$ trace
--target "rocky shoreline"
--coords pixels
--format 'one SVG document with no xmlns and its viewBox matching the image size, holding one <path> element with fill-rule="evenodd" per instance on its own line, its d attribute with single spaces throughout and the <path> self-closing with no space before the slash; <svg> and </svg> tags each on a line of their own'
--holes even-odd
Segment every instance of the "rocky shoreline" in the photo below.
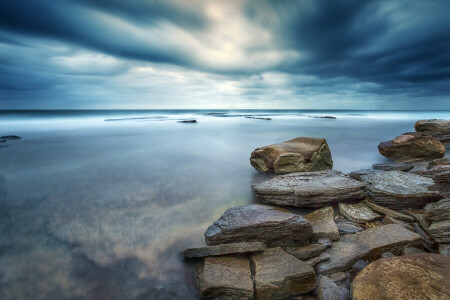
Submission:
<svg viewBox="0 0 450 300">
<path fill-rule="evenodd" d="M 283 143 L 258 148 L 251 155 L 251 165 L 259 171 L 280 174 L 266 181 L 252 186 L 255 196 L 262 203 L 229 208 L 205 233 L 206 247 L 188 249 L 183 252 L 185 258 L 198 260 L 195 274 L 199 299 L 450 299 L 450 283 L 447 278 L 450 270 L 450 160 L 445 156 L 450 146 L 450 120 L 421 120 L 415 123 L 416 132 L 406 133 L 379 145 L 380 153 L 393 161 L 389 163 L 374 165 L 373 169 L 359 170 L 346 174 L 331 169 L 333 164 L 330 150 L 325 139 L 300 137 Z M 316 209 L 303 216 L 288 209 L 293 207 Z"/>
</svg>

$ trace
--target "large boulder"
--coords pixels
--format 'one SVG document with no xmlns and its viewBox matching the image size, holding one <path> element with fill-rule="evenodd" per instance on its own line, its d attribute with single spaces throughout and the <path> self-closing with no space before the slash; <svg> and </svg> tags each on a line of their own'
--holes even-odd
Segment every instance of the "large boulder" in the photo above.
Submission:
<svg viewBox="0 0 450 300">
<path fill-rule="evenodd" d="M 245 253 L 260 252 L 266 249 L 265 243 L 260 242 L 243 242 L 239 243 L 222 244 L 218 245 L 196 248 L 190 248 L 183 251 L 184 258 L 200 258 L 210 256 L 220 256 L 232 254 L 240 254 Z"/>
<path fill-rule="evenodd" d="M 198 292 L 200 299 L 253 299 L 253 285 L 249 259 L 245 257 L 239 257 L 226 256 L 222 257 L 206 257 L 203 262 L 196 270 L 196 277 Z"/>
<path fill-rule="evenodd" d="M 359 273 L 352 283 L 352 299 L 357 300 L 376 300 L 383 299 L 387 300 L 402 299 L 450 299 L 450 282 L 448 279 L 450 272 L 450 258 L 444 255 L 427 253 L 420 253 L 403 256 L 381 259 L 373 262 Z"/>
<path fill-rule="evenodd" d="M 396 253 L 401 253 L 406 246 L 416 243 L 422 239 L 419 235 L 408 230 L 399 225 L 392 224 L 374 227 L 354 234 L 345 235 L 337 242 L 333 243 L 332 247 L 324 252 L 330 254 L 330 260 L 322 262 L 316 266 L 316 270 L 320 273 L 325 274 L 329 274 L 340 271 L 344 271 L 350 269 L 357 261 L 362 259 L 371 261 L 380 258 L 382 253 L 389 251 Z"/>
<path fill-rule="evenodd" d="M 450 120 L 436 119 L 431 119 L 427 120 L 420 120 L 415 123 L 415 127 L 416 131 L 425 133 L 426 134 L 431 135 L 437 139 L 444 143 L 448 143 L 450 139 Z"/>
<path fill-rule="evenodd" d="M 329 171 L 293 173 L 277 176 L 271 179 L 252 186 L 254 192 L 257 198 L 263 202 L 284 206 L 309 207 L 321 207 L 335 204 L 341 201 L 363 199 L 365 195 L 365 184 L 349 177 L 340 172 L 329 170 Z"/>
<path fill-rule="evenodd" d="M 284 173 L 327 170 L 332 168 L 333 164 L 330 150 L 325 139 L 321 138 L 300 137 L 281 143 L 271 145 L 255 149 L 251 155 L 250 161 L 252 166 L 259 171 L 264 172 Z"/>
<path fill-rule="evenodd" d="M 380 143 L 378 147 L 380 154 L 393 160 L 402 162 L 420 159 L 434 159 L 443 157 L 445 154 L 445 146 L 438 140 L 428 135 L 418 132 L 410 132 L 397 137 L 393 140 Z"/>
<path fill-rule="evenodd" d="M 316 241 L 322 238 L 327 238 L 334 241 L 339 240 L 340 236 L 338 229 L 334 220 L 334 212 L 333 207 L 329 206 L 315 211 L 304 216 L 307 220 L 311 222 L 313 230 L 312 240 Z"/>
<path fill-rule="evenodd" d="M 256 299 L 260 300 L 269 299 L 283 299 L 300 294 L 308 293 L 316 288 L 316 276 L 314 270 L 311 266 L 304 262 L 287 253 L 280 248 L 270 248 L 261 253 L 252 256 L 252 260 L 254 271 L 255 293 Z"/>
<path fill-rule="evenodd" d="M 388 171 L 384 172 L 376 172 L 361 176 L 362 180 L 367 183 L 367 187 L 368 195 L 373 203 L 395 209 L 412 208 L 420 208 L 431 202 L 437 201 L 443 198 L 437 191 L 430 191 L 429 189 L 434 183 L 432 179 L 425 177 L 413 174 L 397 171 Z"/>
<path fill-rule="evenodd" d="M 312 227 L 309 221 L 299 215 L 279 210 L 273 207 L 264 205 L 248 205 L 231 208 L 225 211 L 223 215 L 206 230 L 205 235 L 205 240 L 208 245 L 214 245 L 241 242 L 264 242 L 268 247 L 295 245 L 307 245 L 312 233 Z"/>
</svg>

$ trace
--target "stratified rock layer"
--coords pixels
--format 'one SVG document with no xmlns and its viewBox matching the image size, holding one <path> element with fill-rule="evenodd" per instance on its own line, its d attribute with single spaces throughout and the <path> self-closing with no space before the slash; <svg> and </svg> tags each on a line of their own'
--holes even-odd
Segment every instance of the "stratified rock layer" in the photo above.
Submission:
<svg viewBox="0 0 450 300">
<path fill-rule="evenodd" d="M 267 248 L 264 243 L 260 242 L 242 242 L 240 243 L 221 244 L 219 245 L 202 247 L 198 248 L 194 248 L 186 249 L 183 253 L 184 257 L 189 258 L 198 258 L 210 256 L 218 256 L 232 254 L 259 252 L 260 252 Z"/>
<path fill-rule="evenodd" d="M 382 216 L 367 206 L 363 202 L 352 204 L 339 203 L 339 212 L 346 218 L 350 221 L 358 223 L 364 223 L 378 219 L 382 219 Z"/>
<path fill-rule="evenodd" d="M 450 140 L 450 120 L 436 119 L 431 119 L 427 120 L 420 120 L 415 123 L 415 127 L 416 131 L 431 135 L 437 139 L 444 143 L 448 143 Z"/>
<path fill-rule="evenodd" d="M 330 260 L 321 263 L 316 266 L 316 269 L 319 273 L 328 274 L 340 271 L 344 271 L 352 267 L 357 261 L 362 259 L 369 260 L 373 260 L 379 258 L 383 252 L 389 251 L 396 253 L 400 253 L 405 246 L 415 243 L 421 239 L 419 235 L 408 230 L 399 225 L 393 224 L 374 227 L 360 232 L 343 236 L 338 242 L 333 243 L 332 247 L 324 252 L 330 254 Z"/>
<path fill-rule="evenodd" d="M 372 263 L 361 271 L 356 277 L 352 284 L 352 299 L 357 300 L 376 300 L 383 299 L 387 300 L 402 299 L 450 299 L 450 282 L 448 279 L 450 272 L 450 258 L 443 255 L 427 253 L 419 253 L 398 257 L 380 259 Z"/>
<path fill-rule="evenodd" d="M 363 181 L 367 183 L 367 187 L 368 195 L 375 204 L 395 209 L 412 208 L 420 208 L 431 202 L 435 202 L 443 198 L 438 192 L 428 190 L 434 183 L 432 179 L 417 175 L 398 171 L 387 171 L 385 172 L 377 172 L 365 175 L 361 177 Z"/>
<path fill-rule="evenodd" d="M 250 161 L 252 166 L 259 171 L 264 172 L 268 172 L 285 173 L 294 172 L 317 171 L 331 169 L 333 164 L 330 150 L 325 139 L 321 138 L 300 137 L 281 143 L 271 145 L 255 149 L 251 155 Z"/>
<path fill-rule="evenodd" d="M 331 171 L 292 173 L 278 176 L 266 181 L 252 186 L 254 192 L 257 198 L 263 202 L 284 206 L 309 207 L 321 207 L 335 204 L 341 201 L 356 200 L 363 199 L 365 194 L 364 188 L 365 184 L 339 172 Z"/>
<path fill-rule="evenodd" d="M 334 220 L 334 211 L 332 207 L 328 206 L 315 211 L 311 213 L 304 216 L 307 220 L 311 222 L 313 229 L 312 240 L 316 241 L 321 238 L 327 238 L 334 241 L 339 240 L 340 236 L 338 229 Z"/>
<path fill-rule="evenodd" d="M 444 221 L 439 221 L 433 222 L 430 226 L 428 230 L 430 235 L 438 242 L 441 243 L 450 243 L 450 220 L 442 220 Z"/>
<path fill-rule="evenodd" d="M 205 240 L 208 245 L 212 245 L 242 242 L 262 242 L 271 247 L 276 246 L 303 245 L 307 244 L 312 233 L 312 227 L 309 221 L 301 216 L 279 210 L 270 206 L 262 205 L 250 205 L 230 208 L 213 224 L 209 227 L 205 233 Z"/>
<path fill-rule="evenodd" d="M 207 257 L 196 271 L 196 277 L 198 292 L 200 299 L 253 299 L 253 285 L 249 259 L 245 257 L 235 257 L 227 256 L 225 257 Z"/>
<path fill-rule="evenodd" d="M 316 276 L 313 268 L 307 264 L 288 254 L 280 248 L 270 248 L 261 253 L 252 256 L 252 260 L 254 271 L 255 291 L 256 299 L 260 300 L 271 299 L 284 299 L 290 296 L 307 293 L 315 289 L 316 283 Z"/>
<path fill-rule="evenodd" d="M 393 160 L 402 162 L 420 159 L 434 159 L 443 157 L 445 154 L 445 146 L 438 140 L 428 135 L 418 132 L 410 132 L 397 137 L 393 140 L 380 143 L 378 147 L 380 154 Z"/>
<path fill-rule="evenodd" d="M 449 220 L 450 218 L 450 198 L 446 198 L 434 203 L 427 204 L 424 209 L 426 217 L 429 220 L 435 221 L 444 220 Z"/>
</svg>

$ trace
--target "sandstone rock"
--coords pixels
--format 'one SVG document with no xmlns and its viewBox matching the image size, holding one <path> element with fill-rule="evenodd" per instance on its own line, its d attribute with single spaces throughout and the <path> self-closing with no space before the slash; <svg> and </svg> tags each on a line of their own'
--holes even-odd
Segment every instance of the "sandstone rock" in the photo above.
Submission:
<svg viewBox="0 0 450 300">
<path fill-rule="evenodd" d="M 439 246 L 439 254 L 445 255 L 446 256 L 450 256 L 450 244 L 448 243 L 440 243 Z"/>
<path fill-rule="evenodd" d="M 399 225 L 393 224 L 374 227 L 358 233 L 342 236 L 338 242 L 333 243 L 332 247 L 324 252 L 330 254 L 330 260 L 321 263 L 316 266 L 316 270 L 322 274 L 328 274 L 349 269 L 356 262 L 362 259 L 371 261 L 380 257 L 383 252 L 390 251 L 394 253 L 400 253 L 405 247 L 418 242 L 421 238 L 419 235 L 408 230 Z"/>
<path fill-rule="evenodd" d="M 228 256 L 224 257 L 207 257 L 198 269 L 196 269 L 196 278 L 198 289 L 200 299 L 253 299 L 253 285 L 249 259 L 245 257 L 235 257 Z"/>
<path fill-rule="evenodd" d="M 382 219 L 382 216 L 371 209 L 362 202 L 355 204 L 351 204 L 339 203 L 339 212 L 346 218 L 350 221 L 358 223 L 364 223 L 378 219 Z"/>
<path fill-rule="evenodd" d="M 354 180 L 338 171 L 321 171 L 317 172 L 293 173 L 277 176 L 267 181 L 252 186 L 254 192 L 257 198 L 263 202 L 284 206 L 309 207 L 321 207 L 338 203 L 338 202 L 348 200 L 356 200 L 364 198 L 364 183 Z"/>
<path fill-rule="evenodd" d="M 327 276 L 331 279 L 331 280 L 335 282 L 339 282 L 344 280 L 348 277 L 347 276 L 345 272 L 335 272 L 337 273 L 333 273 Z"/>
<path fill-rule="evenodd" d="M 395 209 L 410 208 L 420 208 L 424 206 L 428 203 L 437 201 L 443 198 L 437 191 L 430 191 L 427 189 L 435 183 L 430 178 L 398 171 L 387 171 L 385 172 L 378 172 L 366 175 L 361 178 L 367 183 L 367 189 L 369 197 L 373 203 Z"/>
<path fill-rule="evenodd" d="M 307 260 L 320 254 L 326 250 L 326 245 L 317 243 L 319 244 L 312 244 L 302 247 L 286 247 L 285 251 L 289 254 L 294 256 L 299 259 L 303 260 Z"/>
<path fill-rule="evenodd" d="M 431 167 L 445 165 L 450 165 L 450 157 L 444 157 L 442 158 L 436 159 L 430 162 L 429 165 Z"/>
<path fill-rule="evenodd" d="M 273 299 L 286 298 L 294 295 L 307 293 L 313 290 L 316 286 L 316 276 L 313 268 L 307 264 L 299 260 L 293 256 L 285 252 L 280 248 L 267 249 L 263 252 L 252 256 L 252 260 L 254 268 L 254 273 L 255 291 L 256 299 Z"/>
<path fill-rule="evenodd" d="M 298 215 L 281 211 L 269 206 L 261 205 L 250 205 L 230 208 L 213 224 L 209 227 L 205 233 L 205 240 L 208 245 L 212 245 L 243 242 L 262 242 L 271 247 L 276 246 L 303 245 L 307 244 L 312 233 L 312 227 L 309 221 Z"/>
<path fill-rule="evenodd" d="M 342 288 L 336 285 L 336 283 L 326 276 L 321 276 L 317 289 L 317 299 L 320 300 L 344 300 L 348 298 L 349 291 Z"/>
<path fill-rule="evenodd" d="M 232 254 L 259 252 L 260 252 L 267 248 L 264 243 L 260 242 L 242 242 L 240 243 L 235 243 L 225 244 L 195 248 L 186 249 L 183 253 L 185 258 L 200 258 L 210 256 L 218 256 Z"/>
<path fill-rule="evenodd" d="M 270 172 L 283 173 L 295 172 L 316 171 L 332 169 L 333 163 L 330 150 L 324 138 L 318 138 L 300 137 L 281 143 L 271 145 L 256 149 L 252 152 L 250 160 L 252 166 L 259 171 L 264 172 Z"/>
<path fill-rule="evenodd" d="M 309 265 L 313 267 L 314 266 L 319 263 L 327 260 L 330 259 L 330 255 L 327 253 L 321 253 L 321 254 L 306 261 L 305 262 Z"/>
<path fill-rule="evenodd" d="M 418 132 L 410 132 L 397 137 L 390 141 L 380 143 L 378 147 L 380 154 L 395 161 L 405 162 L 420 159 L 434 159 L 443 157 L 445 154 L 445 146 L 438 140 L 428 135 Z"/>
<path fill-rule="evenodd" d="M 429 232 L 430 234 L 434 239 L 435 240 L 440 243 L 450 243 L 450 220 L 444 220 L 442 221 L 438 221 L 431 224 L 429 228 Z"/>
<path fill-rule="evenodd" d="M 424 209 L 425 214 L 427 219 L 430 220 L 436 221 L 443 220 L 449 220 L 450 218 L 450 198 L 446 198 L 434 203 L 427 204 Z"/>
<path fill-rule="evenodd" d="M 340 236 L 338 229 L 334 221 L 334 212 L 333 207 L 329 206 L 315 211 L 311 213 L 304 216 L 304 218 L 310 221 L 313 229 L 312 240 L 316 241 L 321 238 L 328 238 L 334 241 L 339 240 Z"/>
<path fill-rule="evenodd" d="M 375 204 L 370 201 L 365 201 L 364 203 L 369 207 L 375 211 L 403 221 L 411 222 L 415 221 L 413 217 L 402 213 L 398 211 L 387 208 L 380 205 Z"/>
<path fill-rule="evenodd" d="M 415 123 L 415 127 L 416 131 L 431 135 L 435 137 L 440 140 L 445 140 L 446 136 L 450 135 L 450 120 L 449 120 L 428 119 L 430 120 L 420 120 Z"/>
<path fill-rule="evenodd" d="M 394 299 L 450 299 L 450 282 L 447 277 L 450 273 L 450 258 L 439 254 L 429 254 L 421 253 L 404 256 L 377 260 L 372 263 L 359 273 L 352 283 L 352 299 L 376 300 L 383 299 L 387 300 Z"/>
<path fill-rule="evenodd" d="M 360 226 L 355 223 L 343 219 L 339 219 L 335 221 L 338 228 L 338 230 L 341 235 L 348 234 L 352 234 L 363 230 Z"/>
<path fill-rule="evenodd" d="M 374 170 L 393 171 L 403 171 L 405 172 L 410 170 L 415 167 L 414 166 L 414 165 L 407 163 L 400 163 L 391 162 L 387 163 L 381 163 L 373 164 L 372 167 Z"/>
</svg>

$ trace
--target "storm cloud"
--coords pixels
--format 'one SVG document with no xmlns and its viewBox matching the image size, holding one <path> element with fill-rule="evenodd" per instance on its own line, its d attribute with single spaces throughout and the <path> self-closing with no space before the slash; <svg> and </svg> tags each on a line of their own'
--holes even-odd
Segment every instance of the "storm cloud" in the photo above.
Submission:
<svg viewBox="0 0 450 300">
<path fill-rule="evenodd" d="M 0 3 L 0 108 L 287 108 L 310 108 L 435 109 L 450 108 L 450 2 L 445 0 L 314 0 L 260 1 L 152 0 L 65 0 L 53 1 L 5 0 Z"/>
</svg>

